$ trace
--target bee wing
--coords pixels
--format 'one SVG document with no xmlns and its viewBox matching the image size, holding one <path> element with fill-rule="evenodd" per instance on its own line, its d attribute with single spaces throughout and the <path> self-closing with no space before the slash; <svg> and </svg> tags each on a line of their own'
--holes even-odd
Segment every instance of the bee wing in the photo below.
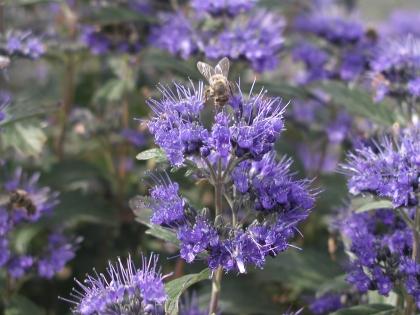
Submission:
<svg viewBox="0 0 420 315">
<path fill-rule="evenodd" d="M 197 65 L 197 67 L 200 73 L 205 77 L 207 81 L 210 81 L 210 78 L 215 74 L 215 70 L 213 67 L 206 63 L 202 62 L 198 62 Z"/>
<path fill-rule="evenodd" d="M 215 72 L 216 74 L 220 74 L 227 78 L 228 76 L 230 65 L 229 59 L 227 57 L 223 57 L 218 63 L 215 68 Z"/>
</svg>

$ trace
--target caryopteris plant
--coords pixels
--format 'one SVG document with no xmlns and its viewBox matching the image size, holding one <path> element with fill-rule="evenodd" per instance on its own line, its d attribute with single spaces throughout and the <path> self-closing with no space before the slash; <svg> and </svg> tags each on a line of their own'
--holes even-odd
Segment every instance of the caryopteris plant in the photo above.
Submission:
<svg viewBox="0 0 420 315">
<path fill-rule="evenodd" d="M 137 198 L 132 204 L 137 215 L 143 218 L 145 208 L 151 209 L 150 223 L 145 222 L 154 229 L 162 229 L 175 235 L 180 248 L 180 257 L 190 264 L 199 259 L 206 262 L 211 272 L 212 288 L 208 311 L 210 315 L 219 312 L 219 301 L 222 290 L 223 273 L 246 273 L 250 267 L 263 268 L 268 256 L 274 257 L 293 246 L 290 242 L 299 232 L 297 225 L 307 218 L 314 205 L 314 192 L 309 188 L 310 180 L 296 180 L 290 170 L 292 161 L 288 158 L 277 156 L 274 146 L 284 128 L 283 115 L 285 107 L 281 99 L 268 96 L 265 90 L 243 92 L 239 83 L 234 86 L 227 79 L 229 64 L 228 59 L 224 59 L 214 68 L 199 62 L 199 68 L 210 84 L 205 87 L 203 82 L 190 82 L 188 86 L 176 82 L 173 87 L 159 86 L 161 97 L 148 101 L 154 115 L 147 121 L 147 125 L 160 149 L 152 149 L 139 154 L 138 159 L 158 158 L 174 169 L 185 169 L 189 178 L 196 182 L 206 181 L 212 186 L 214 201 L 211 207 L 195 208 L 180 193 L 180 186 L 166 174 L 152 175 L 155 185 L 150 191 L 150 197 Z"/>
</svg>

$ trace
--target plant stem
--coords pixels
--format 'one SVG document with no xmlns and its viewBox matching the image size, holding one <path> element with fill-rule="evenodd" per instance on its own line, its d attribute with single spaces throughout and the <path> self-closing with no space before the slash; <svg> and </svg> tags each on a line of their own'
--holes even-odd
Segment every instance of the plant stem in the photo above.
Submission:
<svg viewBox="0 0 420 315">
<path fill-rule="evenodd" d="M 75 63 L 74 56 L 70 55 L 68 58 L 68 60 L 65 71 L 65 75 L 63 105 L 62 110 L 60 114 L 60 129 L 58 138 L 56 144 L 56 152 L 59 159 L 62 160 L 63 156 L 68 116 L 71 110 L 74 100 L 74 91 L 75 87 L 74 85 L 75 67 Z"/>
<path fill-rule="evenodd" d="M 220 293 L 221 287 L 221 283 L 223 272 L 223 271 L 222 267 L 218 267 L 212 278 L 212 289 L 210 302 L 209 309 L 209 315 L 213 315 L 216 314 L 218 308 L 218 304 Z"/>
<path fill-rule="evenodd" d="M 209 307 L 209 315 L 216 314 L 218 308 L 218 304 L 221 288 L 221 284 L 223 272 L 223 267 L 219 266 L 213 275 L 212 280 L 212 286 L 211 297 Z M 215 220 L 222 212 L 222 201 L 224 186 L 223 188 L 222 171 L 222 165 L 221 158 L 219 158 L 217 164 L 217 170 L 215 186 Z"/>
</svg>

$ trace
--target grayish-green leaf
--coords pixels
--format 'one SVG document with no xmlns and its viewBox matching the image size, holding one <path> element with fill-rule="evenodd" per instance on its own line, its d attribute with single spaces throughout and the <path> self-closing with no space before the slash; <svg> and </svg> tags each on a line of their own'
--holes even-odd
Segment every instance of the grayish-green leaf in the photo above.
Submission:
<svg viewBox="0 0 420 315">
<path fill-rule="evenodd" d="M 38 105 L 31 106 L 28 102 L 24 101 L 20 102 L 16 101 L 6 108 L 6 117 L 0 123 L 1 128 L 18 122 L 27 119 L 37 116 L 56 111 L 60 107 L 56 106 Z"/>
<path fill-rule="evenodd" d="M 138 154 L 137 153 L 136 159 L 141 160 L 147 160 L 155 158 L 158 162 L 162 162 L 167 160 L 165 152 L 162 149 L 158 148 L 153 148 L 144 151 Z"/>
<path fill-rule="evenodd" d="M 27 251 L 29 247 L 31 242 L 37 234 L 41 232 L 43 230 L 43 226 L 40 224 L 35 224 L 35 223 L 28 226 L 26 226 L 15 231 L 13 241 L 15 250 L 20 254 L 24 254 L 28 252 Z"/>
<path fill-rule="evenodd" d="M 169 229 L 150 223 L 150 218 L 152 214 L 152 210 L 148 208 L 148 197 L 138 196 L 132 198 L 129 203 L 130 207 L 133 211 L 136 217 L 136 220 L 150 228 L 145 233 L 160 239 L 169 242 L 178 246 L 179 245 L 179 241 L 177 237 L 175 232 Z"/>
<path fill-rule="evenodd" d="M 345 274 L 341 274 L 320 285 L 319 289 L 317 291 L 317 296 L 321 296 L 327 293 L 332 292 L 341 292 L 349 288 L 350 284 L 344 279 L 346 279 L 346 275 Z"/>
<path fill-rule="evenodd" d="M 193 285 L 197 283 L 210 278 L 210 271 L 207 267 L 199 273 L 186 275 L 171 281 L 167 283 L 165 287 L 168 295 L 168 298 L 165 304 L 165 314 L 173 315 L 177 315 L 179 311 L 179 300 L 183 292 Z"/>
<path fill-rule="evenodd" d="M 387 200 L 378 200 L 376 201 L 372 201 L 364 204 L 356 209 L 354 210 L 357 212 L 363 212 L 372 210 L 381 209 L 393 208 L 393 204 L 391 201 Z"/>
<path fill-rule="evenodd" d="M 283 82 L 277 82 L 259 81 L 254 84 L 254 88 L 253 92 L 258 93 L 260 89 L 265 88 L 272 96 L 278 96 L 282 98 L 287 102 L 294 99 L 299 98 L 301 99 L 310 97 L 311 94 L 302 87 L 293 86 Z M 252 86 L 248 85 L 248 89 Z"/>
<path fill-rule="evenodd" d="M 389 126 L 396 122 L 396 118 L 394 113 L 392 110 L 392 105 L 387 102 L 379 102 L 377 103 L 373 102 L 372 97 L 369 93 L 356 88 L 350 88 L 339 82 L 328 81 L 322 84 L 321 86 L 330 96 L 333 103 L 339 106 L 344 106 L 349 113 L 359 116 L 367 118 L 380 125 Z"/>
<path fill-rule="evenodd" d="M 127 89 L 126 88 L 126 82 L 119 79 L 112 79 L 108 81 L 99 89 L 98 90 L 95 95 L 95 100 L 97 101 L 106 100 L 104 101 L 114 102 L 120 100 L 123 96 Z"/>
<path fill-rule="evenodd" d="M 16 151 L 25 156 L 37 156 L 40 154 L 47 139 L 47 138 L 42 129 L 38 126 L 33 124 L 14 123 L 16 124 L 11 124 L 5 127 L 0 134 L 3 142 L 6 147 L 13 147 Z"/>
</svg>

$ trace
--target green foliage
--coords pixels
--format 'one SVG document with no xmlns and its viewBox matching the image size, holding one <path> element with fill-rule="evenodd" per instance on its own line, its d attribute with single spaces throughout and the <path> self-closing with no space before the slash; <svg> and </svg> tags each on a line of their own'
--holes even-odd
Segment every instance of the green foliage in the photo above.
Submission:
<svg viewBox="0 0 420 315">
<path fill-rule="evenodd" d="M 351 88 L 342 83 L 329 81 L 324 83 L 320 86 L 331 96 L 331 102 L 338 106 L 342 106 L 351 114 L 369 119 L 379 125 L 387 127 L 390 126 L 397 121 L 394 113 L 391 108 L 393 106 L 387 102 L 381 102 L 375 103 L 372 98 L 372 95 L 355 87 Z"/>
<path fill-rule="evenodd" d="M 41 309 L 27 298 L 23 296 L 19 295 L 14 295 L 12 299 L 8 305 L 6 307 L 4 315 L 41 315 L 45 314 Z"/>
<path fill-rule="evenodd" d="M 195 284 L 202 281 L 210 279 L 210 270 L 207 268 L 196 274 L 192 274 L 186 275 L 171 281 L 167 283 L 165 287 L 168 295 L 168 298 L 165 304 L 165 313 L 169 315 L 177 315 L 179 311 L 179 301 L 182 294 L 184 292 L 190 287 Z"/>
<path fill-rule="evenodd" d="M 146 22 L 150 23 L 156 20 L 153 16 L 141 14 L 137 12 L 125 8 L 114 6 L 107 6 L 96 10 L 88 17 L 88 22 L 92 23 L 101 24 L 116 24 L 124 22 Z M 28 1 L 37 1 L 35 0 L 25 0 Z"/>
<path fill-rule="evenodd" d="M 59 106 L 49 106 L 36 104 L 32 104 L 26 101 L 20 102 L 14 102 L 7 108 L 6 112 L 7 114 L 5 119 L 0 122 L 0 128 L 2 128 L 30 118 L 52 112 L 57 110 Z"/>
<path fill-rule="evenodd" d="M 3 129 L 0 135 L 3 143 L 4 147 L 11 147 L 15 150 L 20 154 L 24 156 L 39 156 L 47 139 L 47 137 L 43 131 L 38 124 L 25 122 L 16 122 L 8 125 Z"/>
<path fill-rule="evenodd" d="M 394 314 L 395 310 L 393 306 L 385 304 L 370 304 L 366 305 L 359 305 L 348 308 L 341 309 L 331 314 L 336 315 L 389 315 Z"/>
<path fill-rule="evenodd" d="M 303 251 L 290 249 L 284 253 L 279 254 L 275 259 L 268 259 L 264 269 L 258 272 L 258 280 L 262 281 L 279 282 L 287 285 L 294 295 L 297 295 L 304 291 L 308 291 L 317 292 L 321 285 L 325 285 L 330 282 L 333 278 L 340 275 L 342 271 L 340 270 L 339 266 L 335 265 L 327 254 L 325 250 L 307 247 L 305 246 Z"/>
<path fill-rule="evenodd" d="M 152 214 L 151 209 L 148 209 L 146 205 L 148 197 L 137 196 L 130 200 L 130 208 L 133 210 L 136 217 L 136 220 L 149 228 L 145 233 L 148 234 L 159 239 L 163 240 L 175 245 L 179 245 L 179 241 L 175 234 L 172 230 L 164 228 L 160 226 L 150 223 L 150 218 Z"/>
<path fill-rule="evenodd" d="M 295 99 L 304 99 L 310 97 L 311 94 L 303 88 L 299 87 L 283 82 L 279 82 L 280 80 L 274 82 L 264 81 L 259 81 L 255 83 L 254 88 L 254 92 L 258 92 L 262 88 L 266 89 L 271 95 L 275 96 L 279 96 L 283 98 L 285 102 Z M 251 85 L 248 85 L 248 89 L 251 88 Z"/>
</svg>

